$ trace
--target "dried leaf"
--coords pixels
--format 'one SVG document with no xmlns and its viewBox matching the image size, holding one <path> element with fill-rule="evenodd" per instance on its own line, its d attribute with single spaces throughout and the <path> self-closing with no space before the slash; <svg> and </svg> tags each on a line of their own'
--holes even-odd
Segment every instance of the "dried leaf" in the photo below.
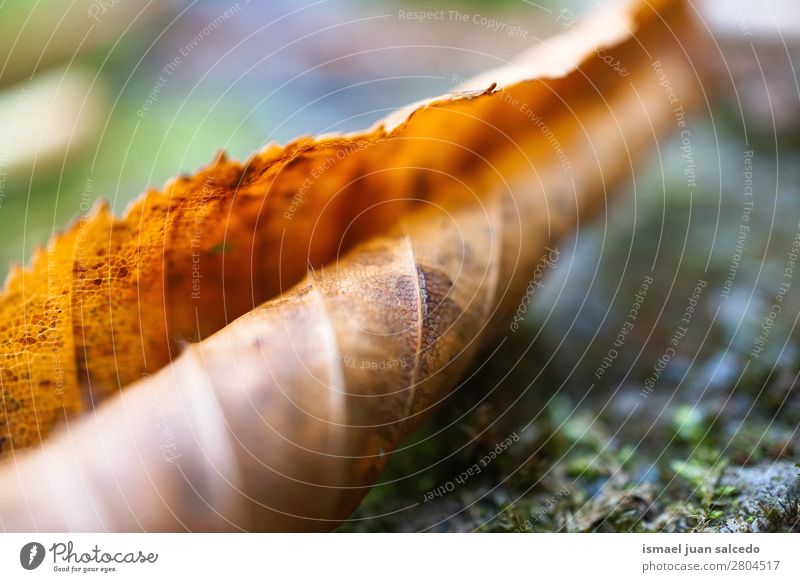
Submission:
<svg viewBox="0 0 800 582">
<path fill-rule="evenodd" d="M 60 421 L 134 382 L 88 420 L 69 420 L 69 430 L 0 472 L 0 520 L 10 529 L 329 529 L 349 514 L 368 490 L 399 441 L 450 395 L 478 349 L 513 312 L 545 250 L 603 206 L 607 192 L 620 180 L 631 179 L 635 160 L 701 95 L 683 43 L 693 38 L 682 1 L 633 2 L 625 10 L 597 12 L 586 23 L 520 56 L 514 63 L 481 76 L 454 93 L 400 110 L 365 132 L 298 139 L 285 147 L 271 146 L 242 165 L 220 156 L 211 166 L 141 198 L 118 220 L 102 205 L 37 254 L 29 270 L 14 270 L 0 303 L 0 330 L 6 359 L 2 369 L 5 451 L 38 443 Z"/>
</svg>

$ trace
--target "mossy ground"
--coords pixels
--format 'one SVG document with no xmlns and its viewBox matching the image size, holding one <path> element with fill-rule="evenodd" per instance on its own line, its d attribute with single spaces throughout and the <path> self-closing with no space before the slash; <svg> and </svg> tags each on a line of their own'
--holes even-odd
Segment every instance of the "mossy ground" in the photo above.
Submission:
<svg viewBox="0 0 800 582">
<path fill-rule="evenodd" d="M 524 326 L 484 353 L 474 372 L 441 407 L 429 424 L 395 453 L 382 480 L 339 531 L 635 531 L 800 531 L 800 494 L 797 462 L 800 457 L 800 332 L 795 328 L 800 310 L 800 270 L 794 274 L 792 243 L 800 232 L 800 198 L 797 194 L 800 152 L 788 146 L 777 159 L 773 142 L 747 143 L 742 132 L 700 120 L 692 128 L 692 154 L 698 178 L 692 187 L 685 177 L 686 158 L 676 141 L 663 147 L 657 166 L 666 170 L 637 175 L 637 190 L 610 207 L 605 215 L 561 249 L 560 261 L 539 293 Z M 628 316 L 648 276 L 653 279 L 632 321 Z M 512 434 L 520 438 L 492 458 L 490 453 Z M 627 318 L 632 323 L 620 344 L 620 333 Z"/>
</svg>

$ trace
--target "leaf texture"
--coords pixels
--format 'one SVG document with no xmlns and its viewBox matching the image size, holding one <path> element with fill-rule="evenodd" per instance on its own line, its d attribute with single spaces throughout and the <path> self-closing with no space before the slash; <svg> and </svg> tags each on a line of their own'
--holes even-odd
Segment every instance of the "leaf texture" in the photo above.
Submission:
<svg viewBox="0 0 800 582">
<path fill-rule="evenodd" d="M 688 55 L 694 36 L 684 2 L 663 0 L 594 13 L 586 23 L 529 51 L 507 66 L 476 78 L 459 91 L 400 110 L 365 132 L 299 139 L 285 146 L 271 146 L 241 165 L 220 155 L 209 167 L 143 196 L 119 219 L 100 206 L 38 252 L 29 269 L 14 269 L 0 302 L 4 415 L 0 424 L 0 450 L 5 453 L 42 442 L 59 422 L 69 428 L 0 472 L 0 521 L 9 529 L 86 530 L 330 530 L 350 513 L 377 478 L 390 453 L 432 410 L 450 397 L 480 347 L 497 334 L 520 300 L 536 265 L 556 242 L 602 208 L 615 183 L 634 178 L 634 164 L 662 135 L 675 127 L 676 107 L 687 109 L 703 95 Z M 607 54 L 624 64 L 630 75 L 618 75 L 602 57 Z M 117 395 L 87 419 L 78 415 L 117 391 Z"/>
</svg>

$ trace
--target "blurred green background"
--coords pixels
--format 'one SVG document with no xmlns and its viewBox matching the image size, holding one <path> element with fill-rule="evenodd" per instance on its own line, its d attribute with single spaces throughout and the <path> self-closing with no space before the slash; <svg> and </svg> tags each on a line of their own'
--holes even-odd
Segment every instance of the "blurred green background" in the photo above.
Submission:
<svg viewBox="0 0 800 582">
<path fill-rule="evenodd" d="M 0 226 L 3 232 L 0 265 L 25 260 L 34 244 L 42 243 L 72 217 L 87 210 L 90 199 L 107 198 L 117 212 L 148 187 L 160 187 L 170 178 L 208 163 L 220 148 L 241 159 L 272 141 L 283 142 L 303 134 L 361 129 L 394 108 L 450 89 L 458 79 L 500 63 L 557 28 L 562 5 L 577 10 L 581 2 L 561 3 L 556 10 L 550 2 L 453 0 L 444 2 L 362 2 L 343 0 L 309 2 L 204 0 L 200 1 L 80 0 L 68 4 L 55 0 L 7 0 L 0 3 L 0 54 L 5 56 L 0 75 Z M 401 11 L 449 10 L 482 14 L 524 27 L 524 37 L 499 34 L 477 24 L 443 20 L 416 21 L 400 18 Z"/>
</svg>

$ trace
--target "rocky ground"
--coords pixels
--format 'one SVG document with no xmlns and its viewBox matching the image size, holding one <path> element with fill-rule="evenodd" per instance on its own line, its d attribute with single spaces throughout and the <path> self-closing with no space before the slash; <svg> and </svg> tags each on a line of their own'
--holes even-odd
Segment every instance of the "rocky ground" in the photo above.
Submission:
<svg viewBox="0 0 800 582">
<path fill-rule="evenodd" d="M 714 122 L 700 119 L 692 127 L 690 161 L 678 141 L 665 145 L 650 171 L 639 175 L 636 186 L 592 226 L 561 246 L 560 260 L 534 298 L 535 310 L 527 315 L 526 324 L 486 351 L 472 374 L 429 424 L 394 455 L 386 475 L 340 531 L 800 531 L 800 434 L 800 350 L 800 273 L 795 264 L 800 246 L 800 198 L 797 194 L 800 152 L 794 146 L 751 131 L 747 136 L 722 113 Z M 697 176 L 692 187 L 685 171 L 689 160 Z"/>
</svg>

